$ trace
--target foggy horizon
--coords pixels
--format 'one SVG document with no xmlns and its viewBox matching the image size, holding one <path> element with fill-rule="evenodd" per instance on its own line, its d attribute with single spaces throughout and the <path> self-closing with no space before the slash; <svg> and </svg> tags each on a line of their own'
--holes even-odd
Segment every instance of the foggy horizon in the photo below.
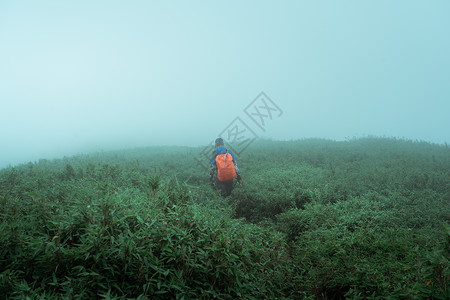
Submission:
<svg viewBox="0 0 450 300">
<path fill-rule="evenodd" d="M 249 1 L 244 3 L 233 1 L 226 4 L 201 1 L 161 3 L 150 1 L 136 1 L 128 3 L 101 1 L 96 2 L 12 1 L 0 2 L 0 108 L 0 169 L 24 163 L 94 152 L 160 145 L 205 146 L 227 130 L 244 130 L 253 137 L 280 140 L 315 138 L 339 140 L 370 136 L 382 136 L 442 144 L 450 142 L 450 57 L 450 18 L 450 1 L 407 1 L 366 3 L 347 1 L 340 3 Z"/>
</svg>

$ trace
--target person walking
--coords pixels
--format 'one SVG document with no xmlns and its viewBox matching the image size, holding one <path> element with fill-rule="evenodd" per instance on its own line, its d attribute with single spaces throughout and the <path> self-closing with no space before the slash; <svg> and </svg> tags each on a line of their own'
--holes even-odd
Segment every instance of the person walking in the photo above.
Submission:
<svg viewBox="0 0 450 300">
<path fill-rule="evenodd" d="M 226 197 L 230 196 L 233 189 L 233 180 L 235 177 L 240 185 L 242 180 L 238 166 L 237 167 L 236 156 L 232 152 L 232 151 L 224 147 L 224 142 L 222 138 L 217 138 L 215 141 L 215 149 L 213 153 L 212 157 L 210 161 L 210 178 L 211 184 L 215 189 L 219 189 L 221 193 L 222 197 L 227 198 Z"/>
</svg>

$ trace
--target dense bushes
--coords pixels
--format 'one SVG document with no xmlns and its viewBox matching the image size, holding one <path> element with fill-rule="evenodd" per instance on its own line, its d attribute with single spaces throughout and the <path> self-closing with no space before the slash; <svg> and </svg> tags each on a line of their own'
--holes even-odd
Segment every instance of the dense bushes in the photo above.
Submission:
<svg viewBox="0 0 450 300">
<path fill-rule="evenodd" d="M 207 171 L 198 166 L 194 158 L 197 150 L 184 147 L 163 147 L 84 155 L 52 161 L 42 161 L 0 171 L 0 293 L 8 298 L 105 298 L 124 297 L 145 299 L 192 298 L 217 299 L 308 298 L 336 299 L 343 298 L 426 298 L 444 299 L 449 297 L 450 209 L 450 150 L 445 146 L 391 139 L 368 138 L 344 142 L 313 140 L 282 142 L 256 141 L 241 155 L 239 165 L 244 179 L 242 187 L 236 187 L 231 197 L 223 200 L 209 187 Z"/>
<path fill-rule="evenodd" d="M 71 182 L 70 188 L 62 182 L 56 189 L 65 191 L 58 199 L 50 200 L 46 194 L 53 191 L 47 190 L 20 198 L 2 197 L 1 212 L 1 227 L 0 294 L 19 298 L 42 294 L 46 297 L 76 295 L 82 298 L 114 296 L 161 298 L 234 298 L 244 296 L 262 297 L 290 289 L 284 282 L 285 276 L 290 276 L 285 244 L 281 235 L 231 218 L 222 210 L 208 210 L 192 203 L 192 193 L 183 185 L 174 180 L 162 180 L 150 199 L 145 192 L 132 188 L 121 188 L 106 182 L 84 179 Z"/>
<path fill-rule="evenodd" d="M 397 195 L 382 197 L 372 193 L 363 197 L 353 198 L 334 204 L 309 203 L 304 210 L 294 209 L 280 215 L 278 225 L 280 231 L 285 232 L 292 247 L 293 261 L 299 264 L 300 270 L 308 270 L 301 276 L 303 288 L 313 290 L 315 294 L 328 297 L 345 296 L 367 297 L 371 295 L 389 295 L 399 297 L 413 297 L 417 295 L 437 298 L 448 293 L 447 286 L 450 273 L 448 261 L 449 257 L 449 248 L 445 244 L 448 239 L 442 225 L 442 219 L 425 220 L 419 215 L 414 218 L 404 215 L 404 210 L 408 211 L 409 200 Z M 425 205 L 421 205 L 420 213 L 426 217 L 429 213 Z M 439 206 L 445 203 L 434 203 Z"/>
</svg>

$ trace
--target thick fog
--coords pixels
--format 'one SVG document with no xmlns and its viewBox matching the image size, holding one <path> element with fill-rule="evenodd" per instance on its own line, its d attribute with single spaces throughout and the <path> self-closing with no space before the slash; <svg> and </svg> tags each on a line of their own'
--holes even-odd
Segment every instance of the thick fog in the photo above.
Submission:
<svg viewBox="0 0 450 300">
<path fill-rule="evenodd" d="M 440 1 L 144 1 L 28 1 L 2 0 L 0 8 L 0 168 L 21 163 L 95 151 L 154 145 L 206 145 L 219 135 L 227 135 L 234 130 L 251 134 L 251 138 L 294 139 L 316 137 L 340 140 L 370 135 L 404 138 L 443 144 L 450 141 L 450 1 Z"/>
</svg>

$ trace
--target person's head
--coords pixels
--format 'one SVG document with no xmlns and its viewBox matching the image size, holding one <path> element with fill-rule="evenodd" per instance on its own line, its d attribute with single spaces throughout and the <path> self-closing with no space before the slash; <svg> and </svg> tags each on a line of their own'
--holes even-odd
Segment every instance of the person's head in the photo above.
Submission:
<svg viewBox="0 0 450 300">
<path fill-rule="evenodd" d="M 224 146 L 224 143 L 222 138 L 217 138 L 215 141 L 215 146 L 216 148 L 222 146 Z"/>
</svg>

